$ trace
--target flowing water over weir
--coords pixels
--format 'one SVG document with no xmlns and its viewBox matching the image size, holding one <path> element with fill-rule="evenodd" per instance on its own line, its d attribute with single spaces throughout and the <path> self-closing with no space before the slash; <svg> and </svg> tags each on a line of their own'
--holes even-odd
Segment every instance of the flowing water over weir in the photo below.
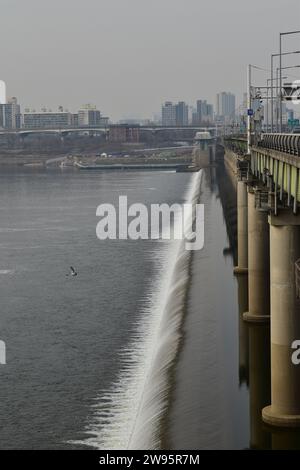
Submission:
<svg viewBox="0 0 300 470">
<path fill-rule="evenodd" d="M 191 252 L 185 249 L 185 241 L 174 240 L 165 244 L 165 249 L 157 255 L 157 262 L 164 276 L 153 279 L 149 295 L 149 306 L 145 307 L 141 314 L 129 347 L 119 351 L 122 367 L 117 381 L 112 385 L 110 389 L 96 397 L 91 421 L 86 425 L 85 431 L 87 438 L 75 443 L 88 445 L 101 449 L 158 449 L 161 444 L 161 436 L 160 429 L 161 421 L 168 406 L 168 385 L 170 368 L 174 362 L 178 349 L 181 335 L 180 330 L 182 325 L 187 287 L 188 287 Z M 192 176 L 191 184 L 186 196 L 186 202 L 195 204 L 199 201 L 202 171 Z M 191 220 L 194 214 L 190 213 L 186 216 Z"/>
</svg>

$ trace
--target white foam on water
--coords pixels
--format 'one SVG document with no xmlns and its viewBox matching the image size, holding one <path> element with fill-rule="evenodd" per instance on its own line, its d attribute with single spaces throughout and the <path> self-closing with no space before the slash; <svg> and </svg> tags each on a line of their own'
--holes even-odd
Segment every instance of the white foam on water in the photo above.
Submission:
<svg viewBox="0 0 300 470">
<path fill-rule="evenodd" d="M 0 228 L 0 233 L 7 233 L 24 232 L 29 232 L 34 231 L 37 229 L 31 228 Z"/>
<path fill-rule="evenodd" d="M 3 269 L 1 270 L 0 268 L 0 275 L 5 275 L 14 274 L 15 271 L 10 269 Z"/>
<path fill-rule="evenodd" d="M 101 449 L 158 449 L 160 445 L 160 422 L 168 406 L 169 384 L 169 371 L 175 360 L 179 345 L 188 283 L 191 252 L 185 249 L 185 241 L 173 240 L 164 245 L 155 255 L 159 273 L 163 272 L 163 276 L 152 281 L 147 300 L 147 304 L 142 311 L 129 347 L 120 351 L 121 361 L 121 371 L 116 382 L 111 385 L 110 389 L 102 391 L 95 399 L 95 403 L 92 408 L 92 419 L 85 427 L 86 439 L 71 442 L 75 444 L 82 444 Z M 192 174 L 192 180 L 185 199 L 188 202 L 196 204 L 199 198 L 202 172 Z M 185 214 L 188 219 L 192 219 L 193 213 Z"/>
</svg>

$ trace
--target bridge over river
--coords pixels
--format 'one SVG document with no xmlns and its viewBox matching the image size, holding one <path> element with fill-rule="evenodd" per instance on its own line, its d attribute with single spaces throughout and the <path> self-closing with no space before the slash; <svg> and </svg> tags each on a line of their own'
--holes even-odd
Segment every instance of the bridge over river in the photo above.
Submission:
<svg viewBox="0 0 300 470">
<path fill-rule="evenodd" d="M 225 151 L 225 162 L 235 173 L 237 182 L 238 230 L 238 264 L 235 270 L 236 276 L 248 276 L 249 309 L 243 316 L 244 320 L 250 324 L 261 325 L 271 322 L 271 403 L 262 410 L 262 418 L 268 425 L 284 427 L 300 427 L 300 368 L 294 354 L 300 343 L 300 216 L 299 212 L 300 196 L 299 180 L 300 158 L 300 135 L 290 134 L 262 134 L 250 147 L 250 152 L 247 151 L 247 140 L 242 136 L 229 136 L 222 138 Z"/>
</svg>

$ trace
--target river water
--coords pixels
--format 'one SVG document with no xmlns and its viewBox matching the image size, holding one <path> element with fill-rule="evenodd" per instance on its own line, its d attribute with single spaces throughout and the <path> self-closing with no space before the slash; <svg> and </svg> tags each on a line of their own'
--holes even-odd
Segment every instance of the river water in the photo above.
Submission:
<svg viewBox="0 0 300 470">
<path fill-rule="evenodd" d="M 0 448 L 74 448 L 90 445 L 100 448 L 148 445 L 148 441 L 138 444 L 138 414 L 146 410 L 142 402 L 147 396 L 145 387 L 158 346 L 164 348 L 164 341 L 158 342 L 158 330 L 167 299 L 178 253 L 178 242 L 154 240 L 129 241 L 125 240 L 98 240 L 96 236 L 96 207 L 103 202 L 118 205 L 119 195 L 128 195 L 128 203 L 184 202 L 193 188 L 192 180 L 200 176 L 170 172 L 98 172 L 25 170 L 1 170 L 0 179 L 0 294 L 1 300 L 0 339 L 6 342 L 7 364 L 0 367 Z M 149 427 L 149 446 L 156 446 L 157 422 Z M 78 273 L 78 277 L 65 276 L 73 265 Z M 166 378 L 162 372 L 159 376 L 163 382 L 154 392 L 159 394 Z M 185 293 L 184 283 L 179 298 Z M 157 400 L 158 407 L 164 405 Z"/>
<path fill-rule="evenodd" d="M 0 339 L 6 342 L 8 364 L 0 366 L 0 449 L 139 448 L 206 449 L 289 447 L 291 441 L 298 443 L 298 436 L 274 436 L 263 428 L 260 417 L 260 408 L 269 402 L 269 364 L 268 347 L 261 329 L 249 331 L 240 318 L 247 307 L 247 287 L 244 279 L 232 276 L 236 253 L 236 215 L 234 182 L 224 166 L 220 165 L 195 174 L 168 172 L 84 172 L 69 170 L 2 170 L 0 174 Z M 99 241 L 96 236 L 96 207 L 102 203 L 118 204 L 119 195 L 127 195 L 129 204 L 139 202 L 144 204 L 201 201 L 205 206 L 205 242 L 203 250 L 191 253 L 184 249 L 181 241 L 141 240 L 137 241 L 117 240 Z M 65 276 L 73 265 L 79 274 L 75 277 Z"/>
</svg>

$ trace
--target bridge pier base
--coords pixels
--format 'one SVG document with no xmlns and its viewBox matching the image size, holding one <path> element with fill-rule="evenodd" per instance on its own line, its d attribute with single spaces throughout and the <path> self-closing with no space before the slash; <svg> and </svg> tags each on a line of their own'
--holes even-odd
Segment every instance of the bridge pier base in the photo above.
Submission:
<svg viewBox="0 0 300 470">
<path fill-rule="evenodd" d="M 252 188 L 249 188 L 248 195 L 248 273 L 249 307 L 249 311 L 244 313 L 243 317 L 245 321 L 259 323 L 265 323 L 270 321 L 270 251 L 269 234 L 268 213 L 255 208 L 255 194 Z"/>
<path fill-rule="evenodd" d="M 295 273 L 295 261 L 300 258 L 300 216 L 289 217 L 290 224 L 286 224 L 288 218 L 269 216 L 270 230 L 271 292 L 271 405 L 262 409 L 263 420 L 270 425 L 282 427 L 300 427 L 300 365 L 293 364 L 292 359 L 293 350 L 292 345 L 294 340 L 300 339 L 300 302 L 296 296 Z"/>
<path fill-rule="evenodd" d="M 248 326 L 243 320 L 243 314 L 248 308 L 248 279 L 247 274 L 243 276 L 237 276 L 238 292 L 239 319 L 239 379 L 240 385 L 245 382 L 248 386 L 249 380 L 249 347 Z"/>
<path fill-rule="evenodd" d="M 270 324 L 257 324 L 253 323 L 247 325 L 249 332 L 249 391 L 250 419 L 250 448 L 255 450 L 260 449 L 267 449 L 271 448 L 271 434 L 267 431 L 263 425 L 261 415 L 261 411 L 263 407 L 270 403 Z"/>
<path fill-rule="evenodd" d="M 234 269 L 235 274 L 248 274 L 248 200 L 247 187 L 246 183 L 242 181 L 238 181 L 237 186 L 237 209 L 238 227 L 237 231 L 238 233 L 238 265 Z"/>
</svg>

